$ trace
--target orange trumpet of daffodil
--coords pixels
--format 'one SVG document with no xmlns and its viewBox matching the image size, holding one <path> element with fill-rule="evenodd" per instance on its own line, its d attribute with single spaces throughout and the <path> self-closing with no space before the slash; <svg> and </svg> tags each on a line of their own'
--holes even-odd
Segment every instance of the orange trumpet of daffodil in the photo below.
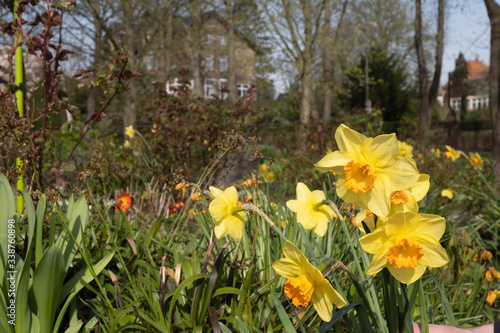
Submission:
<svg viewBox="0 0 500 333">
<path fill-rule="evenodd" d="M 395 134 L 381 135 L 374 138 L 369 138 L 351 129 L 344 125 L 340 125 L 336 130 L 335 137 L 339 150 L 329 153 L 314 166 L 321 172 L 334 172 L 339 176 L 336 185 L 338 196 L 346 202 L 355 204 L 361 207 L 372 211 L 375 215 L 385 217 L 389 215 L 391 206 L 390 197 L 393 192 L 410 188 L 418 181 L 420 174 L 413 160 L 405 157 L 399 156 L 398 141 Z"/>
<path fill-rule="evenodd" d="M 439 242 L 445 230 L 446 226 L 444 218 L 436 215 L 424 214 L 418 214 L 411 212 L 399 212 L 389 218 L 384 225 L 378 227 L 371 233 L 364 236 L 359 240 L 362 247 L 366 252 L 374 254 L 372 261 L 366 270 L 367 274 L 374 275 L 386 267 L 397 280 L 406 284 L 413 283 L 421 277 L 425 271 L 426 267 L 441 267 L 450 261 L 446 252 Z"/>
<path fill-rule="evenodd" d="M 326 198 L 323 191 L 317 190 L 311 192 L 307 186 L 303 183 L 299 182 L 296 188 L 297 196 L 297 200 L 290 200 L 286 202 L 287 207 L 293 212 L 297 213 L 297 221 L 306 229 L 313 229 L 318 236 L 323 237 L 328 229 L 328 223 L 334 218 L 334 211 L 327 205 L 324 202 Z"/>
<path fill-rule="evenodd" d="M 295 306 L 302 306 L 307 307 L 311 301 L 314 308 L 322 320 L 328 322 L 332 319 L 333 303 L 338 308 L 343 307 L 346 303 L 342 296 L 335 290 L 327 279 L 325 279 L 320 271 L 309 263 L 308 259 L 303 254 L 295 245 L 287 240 L 282 249 L 285 257 L 276 261 L 272 266 L 278 274 L 286 278 L 285 287 L 284 289 L 285 293 L 291 300 Z"/>
<path fill-rule="evenodd" d="M 214 230 L 215 236 L 219 239 L 229 234 L 234 240 L 241 240 L 243 234 L 244 226 L 246 219 L 246 214 L 243 208 L 240 207 L 238 203 L 238 195 L 236 187 L 232 186 L 223 191 L 214 187 L 209 187 L 210 193 L 214 196 L 214 200 L 210 203 L 209 208 L 210 215 L 213 217 L 216 223 Z"/>
</svg>

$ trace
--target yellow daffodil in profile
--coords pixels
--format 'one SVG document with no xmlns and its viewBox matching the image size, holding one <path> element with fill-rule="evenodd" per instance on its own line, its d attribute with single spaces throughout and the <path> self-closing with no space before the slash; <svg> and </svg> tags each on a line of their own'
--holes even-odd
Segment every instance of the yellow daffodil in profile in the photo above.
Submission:
<svg viewBox="0 0 500 333">
<path fill-rule="evenodd" d="M 335 172 L 338 177 L 336 185 L 338 196 L 346 202 L 355 204 L 371 211 L 376 215 L 385 217 L 389 215 L 391 206 L 390 197 L 393 192 L 410 188 L 416 183 L 420 176 L 417 168 L 413 160 L 399 156 L 398 142 L 395 134 L 381 135 L 374 138 L 369 138 L 351 129 L 344 125 L 340 125 L 336 130 L 335 137 L 339 150 L 329 153 L 314 166 L 321 172 Z"/>
<path fill-rule="evenodd" d="M 366 233 L 366 231 L 363 225 L 363 221 L 367 227 L 371 233 L 374 231 L 376 227 L 376 217 L 372 212 L 364 209 L 363 209 L 355 216 L 356 226 L 361 232 L 364 236 Z M 377 221 L 378 222 L 380 223 L 380 221 Z"/>
<path fill-rule="evenodd" d="M 243 234 L 244 226 L 246 219 L 246 213 L 238 204 L 238 194 L 236 188 L 232 186 L 223 191 L 214 187 L 209 187 L 210 193 L 214 196 L 214 200 L 210 203 L 209 208 L 210 215 L 213 217 L 216 223 L 214 230 L 216 237 L 220 239 L 228 234 L 236 240 L 241 240 Z"/>
<path fill-rule="evenodd" d="M 334 218 L 334 211 L 327 205 L 324 202 L 326 198 L 323 191 L 317 190 L 311 192 L 307 186 L 303 183 L 299 182 L 296 189 L 297 195 L 297 200 L 290 200 L 286 202 L 287 207 L 293 212 L 297 213 L 297 220 L 306 230 L 313 229 L 318 236 L 323 237 L 328 229 L 328 223 Z"/>
<path fill-rule="evenodd" d="M 448 198 L 448 199 L 452 200 L 454 196 L 452 191 L 449 187 L 448 189 L 443 189 L 441 192 L 441 196 L 444 197 Z"/>
<path fill-rule="evenodd" d="M 288 241 L 283 246 L 282 250 L 285 257 L 276 261 L 272 266 L 278 274 L 286 278 L 285 287 L 284 289 L 285 293 L 291 300 L 295 306 L 302 306 L 307 307 L 311 301 L 314 308 L 322 320 L 328 322 L 332 319 L 333 303 L 338 308 L 342 307 L 347 303 L 342 297 L 323 276 L 319 270 L 310 264 L 306 257 L 303 254 L 295 245 Z"/>
<path fill-rule="evenodd" d="M 448 159 L 450 159 L 454 162 L 460 157 L 460 153 L 453 148 L 447 145 L 445 146 L 447 150 L 445 153 L 445 157 Z"/>
<path fill-rule="evenodd" d="M 421 174 L 419 178 L 415 184 L 407 189 L 395 191 L 391 192 L 390 198 L 391 208 L 390 216 L 397 212 L 411 212 L 418 213 L 419 208 L 417 203 L 424 198 L 428 191 L 430 186 L 429 175 Z"/>
<path fill-rule="evenodd" d="M 134 139 L 135 134 L 135 130 L 134 130 L 132 125 L 131 125 L 127 127 L 126 127 L 125 131 L 125 135 L 132 139 L 133 137 Z"/>
<path fill-rule="evenodd" d="M 413 151 L 414 147 L 406 143 L 407 142 L 398 141 L 398 152 L 399 156 L 407 157 L 408 158 L 412 158 L 413 156 Z"/>
<path fill-rule="evenodd" d="M 469 153 L 470 155 L 470 164 L 480 170 L 482 170 L 483 165 L 483 161 L 481 157 L 478 153 Z"/>
<path fill-rule="evenodd" d="M 444 218 L 436 215 L 424 214 L 418 214 L 410 212 L 404 213 L 399 212 L 388 219 L 384 225 L 378 227 L 371 233 L 360 238 L 360 244 L 366 252 L 374 254 L 372 261 L 365 272 L 371 275 L 376 274 L 386 267 L 397 280 L 406 284 L 413 283 L 421 277 L 425 271 L 426 267 L 441 267 L 450 261 L 446 252 L 439 242 L 445 230 L 446 226 Z"/>
</svg>

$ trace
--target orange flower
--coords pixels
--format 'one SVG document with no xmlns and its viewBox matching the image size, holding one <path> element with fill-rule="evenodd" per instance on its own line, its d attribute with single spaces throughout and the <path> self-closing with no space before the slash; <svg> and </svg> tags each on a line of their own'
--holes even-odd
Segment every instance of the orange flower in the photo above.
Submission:
<svg viewBox="0 0 500 333">
<path fill-rule="evenodd" d="M 491 252 L 486 250 L 481 253 L 481 259 L 486 260 L 491 259 L 493 256 Z"/>
<path fill-rule="evenodd" d="M 478 253 L 476 253 L 472 259 L 473 262 L 477 262 L 478 257 Z"/>
<path fill-rule="evenodd" d="M 496 291 L 489 290 L 486 299 L 486 303 L 490 306 L 492 306 L 496 299 L 498 295 L 498 291 L 494 290 Z"/>
<path fill-rule="evenodd" d="M 181 190 L 182 192 L 182 196 L 185 196 L 187 191 L 186 187 L 187 188 L 189 187 L 189 183 L 183 181 L 183 182 L 180 183 L 175 186 L 175 190 Z"/>
<path fill-rule="evenodd" d="M 115 208 L 115 211 L 122 210 L 124 213 L 130 208 L 132 200 L 131 195 L 126 192 L 124 192 L 119 195 Z"/>
</svg>

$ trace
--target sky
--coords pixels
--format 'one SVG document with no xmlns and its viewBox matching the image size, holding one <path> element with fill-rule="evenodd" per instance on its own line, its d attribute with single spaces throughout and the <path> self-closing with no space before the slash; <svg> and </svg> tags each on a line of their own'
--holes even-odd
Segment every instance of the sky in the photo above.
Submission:
<svg viewBox="0 0 500 333">
<path fill-rule="evenodd" d="M 448 14 L 445 18 L 445 40 L 443 58 L 443 66 L 441 74 L 441 84 L 447 83 L 448 77 L 448 73 L 454 70 L 455 66 L 455 60 L 461 51 L 464 55 L 466 60 L 474 60 L 476 56 L 481 61 L 489 66 L 490 38 L 490 25 L 485 5 L 483 0 L 466 0 L 460 5 L 450 5 Z M 456 1 L 448 1 L 451 3 Z"/>
<path fill-rule="evenodd" d="M 475 60 L 476 56 L 481 61 L 489 66 L 490 38 L 490 26 L 486 8 L 483 0 L 447 0 L 448 9 L 445 18 L 445 36 L 443 58 L 443 63 L 440 82 L 443 86 L 448 80 L 448 73 L 454 70 L 455 66 L 455 61 L 461 51 L 464 55 L 466 60 Z M 277 73 L 271 76 L 274 81 L 277 95 L 287 90 L 282 73 Z M 435 5 L 435 1 L 426 1 L 427 5 L 432 5 L 437 9 Z"/>
</svg>

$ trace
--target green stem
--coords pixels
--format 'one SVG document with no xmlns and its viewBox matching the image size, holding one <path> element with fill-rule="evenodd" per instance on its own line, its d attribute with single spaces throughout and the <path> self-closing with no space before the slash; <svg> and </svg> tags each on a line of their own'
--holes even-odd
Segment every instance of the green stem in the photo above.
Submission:
<svg viewBox="0 0 500 333">
<path fill-rule="evenodd" d="M 23 84 L 24 80 L 23 76 L 23 54 L 21 44 L 21 31 L 22 27 L 20 25 L 15 37 L 14 44 L 16 48 L 15 55 L 15 80 L 16 90 L 15 94 L 17 107 L 20 118 L 24 117 L 24 91 L 20 88 Z M 16 156 L 16 168 L 19 170 L 20 174 L 16 185 L 18 193 L 17 198 L 17 210 L 19 215 L 23 213 L 24 207 L 24 199 L 22 193 L 24 189 L 24 180 L 22 168 L 23 168 L 23 160 Z M 18 15 L 17 10 L 19 5 L 17 0 L 14 0 L 14 21 L 18 21 L 21 22 L 20 18 Z"/>
</svg>

